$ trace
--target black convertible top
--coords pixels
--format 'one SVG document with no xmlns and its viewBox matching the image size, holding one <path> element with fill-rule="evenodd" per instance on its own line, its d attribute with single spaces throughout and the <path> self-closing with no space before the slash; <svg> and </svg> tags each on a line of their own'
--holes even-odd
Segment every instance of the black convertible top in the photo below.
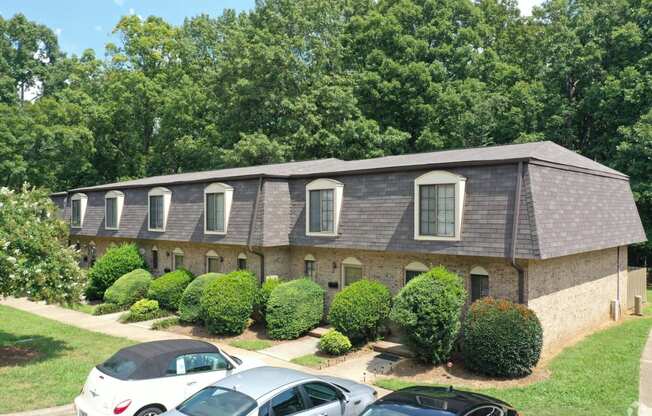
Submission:
<svg viewBox="0 0 652 416">
<path fill-rule="evenodd" d="M 166 376 L 166 371 L 171 361 L 180 355 L 198 353 L 215 353 L 220 351 L 215 345 L 203 341 L 187 339 L 156 341 L 143 343 L 121 349 L 105 362 L 97 367 L 100 371 L 110 376 L 123 380 L 142 380 Z"/>
</svg>

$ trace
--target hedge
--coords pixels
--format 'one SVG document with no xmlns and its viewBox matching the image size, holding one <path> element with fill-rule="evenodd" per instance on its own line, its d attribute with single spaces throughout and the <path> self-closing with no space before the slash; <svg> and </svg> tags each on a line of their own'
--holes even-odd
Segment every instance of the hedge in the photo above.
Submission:
<svg viewBox="0 0 652 416">
<path fill-rule="evenodd" d="M 303 278 L 286 282 L 279 285 L 271 292 L 267 305 L 266 319 L 268 336 L 274 339 L 293 339 L 302 335 L 319 324 L 323 318 L 324 300 L 324 291 L 318 284 L 307 278 Z"/>
<path fill-rule="evenodd" d="M 318 346 L 319 350 L 327 354 L 334 355 L 341 355 L 349 351 L 353 347 L 348 337 L 336 330 L 330 330 L 321 337 Z"/>
<path fill-rule="evenodd" d="M 420 359 L 437 364 L 441 363 L 448 359 L 453 346 L 460 329 L 460 317 L 466 297 L 466 293 L 461 278 L 457 275 L 440 266 L 414 278 L 407 283 L 395 298 L 389 318 L 403 328 L 406 343 Z"/>
<path fill-rule="evenodd" d="M 388 317 L 391 309 L 391 295 L 387 287 L 380 282 L 364 279 L 353 283 L 345 288 L 335 296 L 331 305 L 328 318 L 330 323 L 339 331 L 347 336 L 355 343 L 361 343 L 367 340 L 372 340 L 378 338 L 379 328 Z"/>
<path fill-rule="evenodd" d="M 182 294 L 179 304 L 179 317 L 181 321 L 192 323 L 193 322 L 201 322 L 201 310 L 200 301 L 204 290 L 208 284 L 224 274 L 218 273 L 206 273 L 195 278 L 185 289 Z"/>
<path fill-rule="evenodd" d="M 506 377 L 520 377 L 530 374 L 539 361 L 543 343 L 543 332 L 539 319 L 533 311 L 522 305 L 515 304 L 507 300 L 496 300 L 492 298 L 485 298 L 474 302 L 467 314 L 463 327 L 463 336 L 461 346 L 461 350 L 466 368 L 491 376 Z"/>
<path fill-rule="evenodd" d="M 268 300 L 273 290 L 282 283 L 282 280 L 277 277 L 268 277 L 262 285 L 258 293 L 256 301 L 256 311 L 262 321 L 265 319 Z"/>
<path fill-rule="evenodd" d="M 104 298 L 105 302 L 127 307 L 139 300 L 145 297 L 152 281 L 152 277 L 150 273 L 143 269 L 136 269 L 122 276 L 117 280 L 105 291 Z"/>
<path fill-rule="evenodd" d="M 162 317 L 167 315 L 166 312 L 161 310 L 157 301 L 148 299 L 141 299 L 131 306 L 128 313 L 120 319 L 125 322 L 137 322 L 150 320 Z"/>
<path fill-rule="evenodd" d="M 167 273 L 153 280 L 149 288 L 147 295 L 149 299 L 157 300 L 162 308 L 173 311 L 178 310 L 180 300 L 184 291 L 193 279 L 194 275 L 190 272 L 184 269 L 177 269 L 177 270 Z"/>
<path fill-rule="evenodd" d="M 89 300 L 100 300 L 104 297 L 104 292 L 117 280 L 125 274 L 137 269 L 147 269 L 147 265 L 140 254 L 136 245 L 132 243 L 118 246 L 110 247 L 103 256 L 100 257 L 89 271 L 88 276 L 88 285 L 85 291 L 86 298 Z"/>
<path fill-rule="evenodd" d="M 238 334 L 243 332 L 252 313 L 257 290 L 257 281 L 254 275 L 250 272 L 242 270 L 238 270 L 214 280 L 207 285 L 201 297 L 200 304 L 206 326 L 210 332 L 217 334 Z"/>
</svg>

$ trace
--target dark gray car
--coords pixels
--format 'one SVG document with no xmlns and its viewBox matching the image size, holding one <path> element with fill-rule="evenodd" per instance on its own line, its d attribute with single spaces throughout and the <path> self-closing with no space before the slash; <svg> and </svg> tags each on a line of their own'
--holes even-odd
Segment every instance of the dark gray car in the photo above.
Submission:
<svg viewBox="0 0 652 416">
<path fill-rule="evenodd" d="M 258 367 L 227 377 L 197 393 L 185 401 L 175 409 L 164 414 L 168 416 L 286 416 L 290 415 L 313 416 L 357 416 L 376 399 L 377 393 L 372 387 L 346 379 L 326 376 L 318 376 L 290 369 L 271 367 Z"/>
</svg>

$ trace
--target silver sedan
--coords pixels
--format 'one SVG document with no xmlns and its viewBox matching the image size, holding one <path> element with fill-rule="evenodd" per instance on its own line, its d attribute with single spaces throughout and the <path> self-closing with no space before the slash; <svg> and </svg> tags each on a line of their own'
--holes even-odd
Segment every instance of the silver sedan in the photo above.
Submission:
<svg viewBox="0 0 652 416">
<path fill-rule="evenodd" d="M 376 399 L 377 392 L 371 387 L 345 379 L 326 376 L 317 376 L 291 369 L 271 367 L 258 367 L 227 377 L 195 394 L 174 409 L 166 412 L 164 416 L 287 416 L 291 415 L 312 416 L 357 416 Z"/>
</svg>

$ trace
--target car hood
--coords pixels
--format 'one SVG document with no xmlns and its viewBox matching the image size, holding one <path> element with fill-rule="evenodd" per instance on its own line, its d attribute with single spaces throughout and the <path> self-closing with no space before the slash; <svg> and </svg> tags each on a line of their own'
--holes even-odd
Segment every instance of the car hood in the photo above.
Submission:
<svg viewBox="0 0 652 416">
<path fill-rule="evenodd" d="M 348 379 L 330 376 L 323 376 L 321 375 L 318 377 L 328 382 L 339 386 L 351 392 L 352 395 L 368 394 L 372 394 L 376 391 L 374 388 L 365 384 L 359 383 Z"/>
</svg>

